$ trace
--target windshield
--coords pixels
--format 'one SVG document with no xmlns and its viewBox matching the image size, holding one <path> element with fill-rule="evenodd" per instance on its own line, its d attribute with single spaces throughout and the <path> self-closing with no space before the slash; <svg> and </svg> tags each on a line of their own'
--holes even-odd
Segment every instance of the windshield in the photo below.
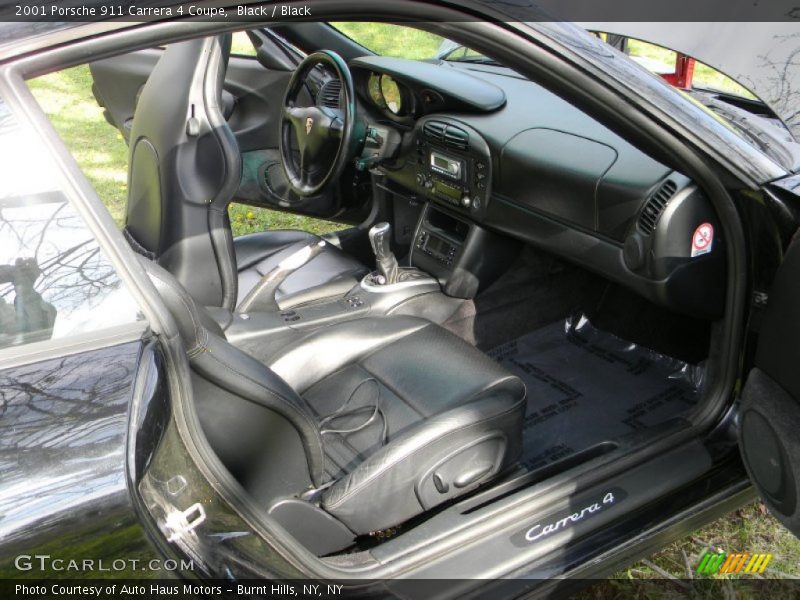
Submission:
<svg viewBox="0 0 800 600">
<path fill-rule="evenodd" d="M 452 62 L 466 62 L 496 64 L 493 60 L 474 50 L 445 38 L 416 28 L 386 23 L 364 22 L 332 22 L 330 25 L 364 48 L 377 55 L 425 61 L 445 60 Z"/>
</svg>

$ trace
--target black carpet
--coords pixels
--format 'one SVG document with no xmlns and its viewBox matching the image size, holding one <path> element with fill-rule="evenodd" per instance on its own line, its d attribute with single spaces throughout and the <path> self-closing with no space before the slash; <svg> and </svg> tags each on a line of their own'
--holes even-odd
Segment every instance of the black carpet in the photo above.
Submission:
<svg viewBox="0 0 800 600">
<path fill-rule="evenodd" d="M 685 413 L 697 403 L 704 373 L 703 369 L 660 354 L 596 329 L 583 315 L 556 322 L 494 348 L 488 354 L 523 379 L 527 386 L 528 404 L 523 433 L 524 441 L 522 464 L 531 471 L 575 454 L 604 441 L 613 441 L 631 433 L 654 427 Z"/>
</svg>

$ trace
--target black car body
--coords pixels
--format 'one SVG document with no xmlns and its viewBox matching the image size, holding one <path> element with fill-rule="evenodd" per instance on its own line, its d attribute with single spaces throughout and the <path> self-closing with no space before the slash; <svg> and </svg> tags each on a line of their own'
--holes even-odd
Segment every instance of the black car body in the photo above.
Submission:
<svg viewBox="0 0 800 600">
<path fill-rule="evenodd" d="M 530 318 L 560 325 L 547 338 L 530 338 L 534 353 L 564 336 L 563 308 L 597 285 L 607 299 L 602 312 L 569 315 L 566 334 L 595 358 L 622 365 L 620 380 L 634 387 L 638 371 L 657 371 L 684 388 L 646 388 L 647 397 L 625 406 L 628 430 L 619 440 L 604 432 L 603 410 L 590 409 L 583 424 L 557 430 L 546 455 L 527 453 L 514 469 L 390 527 L 360 531 L 341 534 L 341 523 L 321 526 L 319 511 L 281 521 L 206 438 L 246 439 L 247 418 L 221 436 L 210 433 L 196 399 L 204 393 L 181 325 L 131 246 L 143 245 L 132 227 L 124 238 L 29 93 L 23 79 L 91 60 L 97 95 L 120 130 L 136 138 L 135 97 L 164 51 L 154 47 L 238 28 L 218 21 L 110 22 L 53 27 L 9 26 L 0 45 L 0 145 L 8 175 L 0 185 L 0 235 L 17 246 L 3 250 L 0 284 L 4 328 L 0 333 L 0 572 L 4 578 L 176 576 L 232 582 L 259 579 L 368 580 L 348 584 L 352 594 L 430 594 L 416 580 L 443 578 L 463 581 L 442 593 L 493 585 L 506 596 L 565 585 L 557 576 L 581 580 L 603 576 L 761 494 L 778 519 L 797 534 L 797 508 L 798 338 L 798 194 L 793 133 L 773 105 L 768 126 L 782 128 L 768 150 L 710 110 L 688 99 L 581 29 L 561 22 L 503 22 L 492 3 L 474 5 L 471 20 L 457 7 L 408 2 L 375 5 L 365 19 L 420 22 L 501 63 L 424 63 L 375 57 L 325 23 L 251 24 L 265 53 L 258 63 L 229 59 L 226 91 L 236 98 L 227 115 L 246 165 L 237 198 L 259 205 L 367 225 L 341 234 L 340 247 L 354 255 L 369 257 L 365 229 L 383 218 L 395 224 L 394 249 L 411 254 L 411 264 L 436 278 L 447 299 L 403 297 L 406 313 L 444 323 L 462 339 L 529 374 L 524 383 L 565 390 L 564 382 L 526 368 L 514 329 Z M 304 205 L 302 193 L 287 207 L 252 183 L 265 175 L 263 137 L 279 149 L 276 120 L 248 107 L 280 100 L 300 58 L 297 48 L 333 49 L 347 61 L 353 80 L 351 103 L 368 122 L 366 148 L 339 173 L 350 189 Z M 386 297 L 362 285 L 330 302 L 281 306 L 269 316 L 225 309 L 224 292 L 201 299 L 234 346 L 296 344 L 283 333 L 315 335 L 316 327 L 386 312 Z M 491 288 L 514 260 L 538 276 L 500 322 L 475 320 L 488 302 L 508 303 L 520 287 Z M 404 113 L 369 95 L 374 77 L 392 77 L 413 109 Z M 573 407 L 576 396 L 567 395 L 527 421 L 533 426 Z M 316 74 L 309 85 L 315 104 L 332 78 Z M 347 7 L 319 4 L 330 21 L 347 19 Z M 471 174 L 452 190 L 441 170 Z M 473 309 L 453 325 L 453 299 Z M 253 71 L 278 83 L 266 90 L 253 83 Z M 453 386 L 469 377 L 469 368 L 452 375 Z M 388 139 L 399 155 L 385 157 Z M 667 410 L 651 424 L 645 416 Z M 562 440 L 588 440 L 572 448 Z M 504 588 L 497 579 L 520 579 Z M 668 414 L 683 401 L 688 409 Z"/>
</svg>

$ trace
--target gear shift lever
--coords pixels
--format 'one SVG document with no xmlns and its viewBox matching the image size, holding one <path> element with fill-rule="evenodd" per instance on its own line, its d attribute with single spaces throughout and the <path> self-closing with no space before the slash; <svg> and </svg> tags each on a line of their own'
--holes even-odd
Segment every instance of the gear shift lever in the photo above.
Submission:
<svg viewBox="0 0 800 600">
<path fill-rule="evenodd" d="M 368 233 L 371 245 L 376 258 L 378 277 L 375 278 L 377 283 L 381 285 L 387 285 L 397 282 L 399 272 L 398 263 L 390 247 L 391 225 L 386 222 L 381 222 L 373 226 Z"/>
</svg>

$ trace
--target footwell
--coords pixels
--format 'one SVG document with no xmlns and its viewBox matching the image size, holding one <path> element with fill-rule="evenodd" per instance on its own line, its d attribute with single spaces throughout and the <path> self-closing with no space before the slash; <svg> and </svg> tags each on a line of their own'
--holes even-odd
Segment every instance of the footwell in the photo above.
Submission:
<svg viewBox="0 0 800 600">
<path fill-rule="evenodd" d="M 703 383 L 704 369 L 657 353 L 597 329 L 583 315 L 549 325 L 491 350 L 488 354 L 523 379 L 527 387 L 528 405 L 525 419 L 522 464 L 531 471 L 573 455 L 603 442 L 617 440 L 629 434 L 655 427 L 684 414 L 697 403 Z"/>
</svg>

